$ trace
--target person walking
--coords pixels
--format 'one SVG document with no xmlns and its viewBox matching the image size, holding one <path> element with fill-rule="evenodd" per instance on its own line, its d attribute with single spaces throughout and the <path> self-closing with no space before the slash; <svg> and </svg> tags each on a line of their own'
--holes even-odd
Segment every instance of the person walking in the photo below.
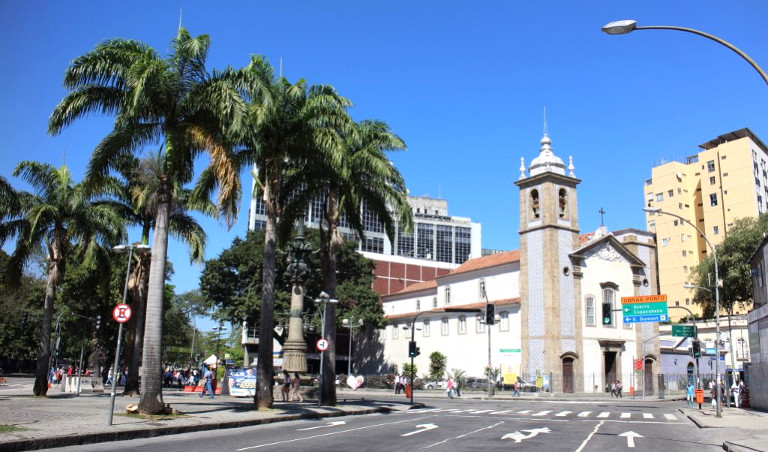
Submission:
<svg viewBox="0 0 768 452">
<path fill-rule="evenodd" d="M 448 377 L 446 384 L 446 393 L 449 398 L 453 399 L 453 381 L 451 377 Z"/>
<path fill-rule="evenodd" d="M 294 398 L 298 398 L 300 403 L 304 401 L 302 396 L 300 392 L 300 378 L 298 372 L 294 372 L 294 376 L 291 380 L 291 388 L 290 401 L 294 401 Z"/>
<path fill-rule="evenodd" d="M 687 405 L 688 408 L 694 408 L 694 386 L 692 381 L 689 381 L 686 387 L 686 391 Z"/>
<path fill-rule="evenodd" d="M 521 386 L 519 381 L 516 381 L 513 386 L 514 390 L 513 393 L 513 397 L 516 396 L 520 397 L 521 396 L 520 391 L 520 386 Z"/>
<path fill-rule="evenodd" d="M 460 378 L 456 378 L 455 380 L 454 387 L 457 397 L 461 397 L 461 391 L 460 393 L 461 385 L 461 380 Z"/>
<path fill-rule="evenodd" d="M 291 386 L 291 379 L 290 375 L 287 370 L 283 369 L 283 381 L 281 393 L 282 393 L 282 401 L 289 401 L 289 394 Z"/>
<path fill-rule="evenodd" d="M 214 391 L 212 386 L 212 382 L 214 377 L 214 375 L 210 367 L 205 370 L 203 377 L 203 390 L 200 395 L 201 398 L 208 392 L 212 400 L 214 397 Z"/>
<path fill-rule="evenodd" d="M 616 390 L 616 397 L 619 398 L 623 398 L 622 391 L 623 387 L 620 381 L 621 380 L 616 380 L 616 386 L 615 384 Z"/>
</svg>

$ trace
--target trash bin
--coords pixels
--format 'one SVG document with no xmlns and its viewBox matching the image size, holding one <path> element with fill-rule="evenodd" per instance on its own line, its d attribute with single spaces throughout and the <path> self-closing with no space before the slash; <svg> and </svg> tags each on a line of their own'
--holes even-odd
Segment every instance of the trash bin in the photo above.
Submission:
<svg viewBox="0 0 768 452">
<path fill-rule="evenodd" d="M 703 404 L 704 402 L 704 390 L 702 389 L 694 389 L 696 402 L 698 404 Z"/>
<path fill-rule="evenodd" d="M 409 399 L 411 396 L 411 386 L 410 384 L 406 384 L 405 387 L 405 397 Z"/>
<path fill-rule="evenodd" d="M 659 374 L 657 378 L 658 384 L 658 398 L 660 399 L 664 399 L 665 397 L 665 390 L 666 388 L 664 376 L 663 374 Z"/>
</svg>

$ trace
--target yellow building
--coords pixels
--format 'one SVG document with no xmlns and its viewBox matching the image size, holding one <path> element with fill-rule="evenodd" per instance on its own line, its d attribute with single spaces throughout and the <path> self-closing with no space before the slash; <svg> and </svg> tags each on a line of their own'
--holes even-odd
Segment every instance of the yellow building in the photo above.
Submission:
<svg viewBox="0 0 768 452">
<path fill-rule="evenodd" d="M 681 161 L 664 162 L 652 169 L 652 178 L 645 182 L 644 193 L 646 205 L 679 215 L 697 226 L 714 246 L 720 243 L 738 218 L 755 217 L 768 210 L 768 147 L 748 129 L 744 128 L 717 137 L 699 146 L 700 152 Z M 677 306 L 689 308 L 694 314 L 701 314 L 701 308 L 693 303 L 693 290 L 683 287 L 689 280 L 692 271 L 710 252 L 704 239 L 689 225 L 671 216 L 646 213 L 646 222 L 648 230 L 655 232 L 657 237 L 660 293 L 667 294 L 669 308 Z M 687 315 L 684 309 L 669 309 L 671 320 L 676 320 Z"/>
</svg>

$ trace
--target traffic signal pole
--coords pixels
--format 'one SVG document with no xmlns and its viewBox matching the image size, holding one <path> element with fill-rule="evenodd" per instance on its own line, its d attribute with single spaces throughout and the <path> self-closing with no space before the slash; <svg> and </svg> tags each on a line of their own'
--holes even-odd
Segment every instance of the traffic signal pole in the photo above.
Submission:
<svg viewBox="0 0 768 452">
<path fill-rule="evenodd" d="M 411 341 L 409 344 L 409 354 L 411 359 L 410 378 L 410 404 L 413 405 L 414 397 L 414 363 L 415 353 L 411 353 L 410 347 L 415 347 L 415 333 L 416 327 L 415 323 L 417 318 L 426 311 L 422 311 L 414 316 L 411 322 Z"/>
</svg>

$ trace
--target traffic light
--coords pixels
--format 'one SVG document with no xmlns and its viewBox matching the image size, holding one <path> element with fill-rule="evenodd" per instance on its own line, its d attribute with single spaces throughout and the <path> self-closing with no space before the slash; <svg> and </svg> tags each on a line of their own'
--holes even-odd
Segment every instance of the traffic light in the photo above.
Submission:
<svg viewBox="0 0 768 452">
<path fill-rule="evenodd" d="M 701 355 L 701 345 L 700 341 L 696 340 L 692 340 L 691 347 L 693 357 L 697 358 L 702 356 Z"/>
<path fill-rule="evenodd" d="M 603 303 L 602 306 L 602 321 L 604 325 L 608 325 L 612 324 L 612 308 L 610 303 Z"/>
<path fill-rule="evenodd" d="M 489 325 L 494 325 L 495 321 L 495 305 L 491 304 L 487 304 L 486 309 L 486 324 Z"/>
<path fill-rule="evenodd" d="M 99 330 L 101 325 L 101 315 L 97 315 L 96 320 L 96 329 Z"/>
<path fill-rule="evenodd" d="M 417 345 L 416 341 L 409 341 L 409 357 L 413 358 L 416 357 L 420 355 L 420 349 Z"/>
</svg>

